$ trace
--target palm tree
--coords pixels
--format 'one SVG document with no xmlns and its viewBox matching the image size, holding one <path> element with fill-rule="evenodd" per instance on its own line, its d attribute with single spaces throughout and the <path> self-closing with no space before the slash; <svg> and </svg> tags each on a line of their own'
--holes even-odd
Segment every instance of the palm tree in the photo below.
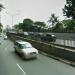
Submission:
<svg viewBox="0 0 75 75">
<path fill-rule="evenodd" d="M 0 6 L 0 13 L 4 7 L 1 3 Z"/>
<path fill-rule="evenodd" d="M 57 21 L 58 23 L 58 17 L 56 17 L 54 13 L 52 14 L 51 15 L 51 16 L 49 20 L 47 21 L 50 23 L 52 23 L 52 28 Z"/>
<path fill-rule="evenodd" d="M 51 16 L 48 21 L 48 23 L 51 23 L 52 27 L 51 25 L 52 29 L 58 21 L 58 17 L 56 17 L 54 13 L 52 14 L 51 15 Z"/>
<path fill-rule="evenodd" d="M 44 30 L 44 29 L 46 25 L 45 23 L 40 21 L 36 21 L 34 24 L 34 25 L 37 29 L 39 31 Z"/>
<path fill-rule="evenodd" d="M 1 3 L 0 6 L 0 13 L 4 7 Z M 0 24 L 1 22 L 1 13 L 0 15 Z"/>
</svg>

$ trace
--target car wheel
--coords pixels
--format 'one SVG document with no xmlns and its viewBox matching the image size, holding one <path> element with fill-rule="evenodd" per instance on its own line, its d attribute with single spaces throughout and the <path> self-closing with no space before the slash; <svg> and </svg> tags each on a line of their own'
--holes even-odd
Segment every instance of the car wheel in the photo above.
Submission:
<svg viewBox="0 0 75 75">
<path fill-rule="evenodd" d="M 25 59 L 25 57 L 23 53 L 22 53 L 19 55 L 23 58 L 21 59 Z"/>
<path fill-rule="evenodd" d="M 55 42 L 57 40 L 55 39 L 52 41 Z"/>
<path fill-rule="evenodd" d="M 15 53 L 17 53 L 16 49 L 15 48 Z"/>
</svg>

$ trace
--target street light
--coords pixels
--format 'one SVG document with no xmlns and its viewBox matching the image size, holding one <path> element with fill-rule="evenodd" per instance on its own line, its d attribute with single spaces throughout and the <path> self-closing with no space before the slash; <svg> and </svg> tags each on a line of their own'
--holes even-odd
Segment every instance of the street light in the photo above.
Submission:
<svg viewBox="0 0 75 75">
<path fill-rule="evenodd" d="M 8 12 L 6 12 L 7 14 L 11 16 L 11 22 L 12 28 L 13 30 L 14 22 L 14 16 L 18 15 L 16 14 L 12 14 Z"/>
</svg>

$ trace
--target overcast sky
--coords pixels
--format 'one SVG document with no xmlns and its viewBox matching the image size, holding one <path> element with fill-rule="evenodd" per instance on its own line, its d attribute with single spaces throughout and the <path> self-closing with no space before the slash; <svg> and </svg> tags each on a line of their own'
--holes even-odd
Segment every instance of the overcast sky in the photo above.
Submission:
<svg viewBox="0 0 75 75">
<path fill-rule="evenodd" d="M 6 9 L 3 9 L 2 14 L 2 18 L 1 18 L 3 25 L 6 25 L 4 26 L 8 25 L 12 26 L 12 16 L 13 18 L 13 24 L 16 24 L 23 21 L 23 19 L 28 18 L 30 18 L 34 21 L 40 21 L 47 22 L 47 21 L 51 15 L 51 13 L 55 13 L 57 17 L 58 15 L 60 19 L 63 19 L 63 16 L 62 9 L 66 3 L 66 0 L 0 0 L 0 3 L 2 3 Z"/>
</svg>

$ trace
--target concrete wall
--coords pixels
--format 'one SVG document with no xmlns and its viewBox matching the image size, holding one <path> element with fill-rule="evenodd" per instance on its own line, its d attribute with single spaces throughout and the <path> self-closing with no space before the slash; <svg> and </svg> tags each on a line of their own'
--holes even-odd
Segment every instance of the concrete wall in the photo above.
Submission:
<svg viewBox="0 0 75 75">
<path fill-rule="evenodd" d="M 75 42 L 75 33 L 52 33 L 55 34 L 57 39 L 70 40 L 74 40 Z"/>
</svg>

